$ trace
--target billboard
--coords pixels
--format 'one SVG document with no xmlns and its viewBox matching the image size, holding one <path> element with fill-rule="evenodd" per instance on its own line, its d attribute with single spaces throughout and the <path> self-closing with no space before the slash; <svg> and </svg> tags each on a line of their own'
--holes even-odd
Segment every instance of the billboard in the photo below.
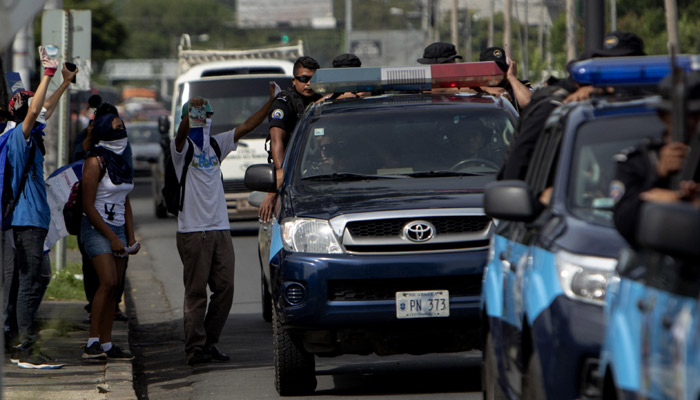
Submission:
<svg viewBox="0 0 700 400">
<path fill-rule="evenodd" d="M 333 16 L 333 0 L 296 0 L 292 1 L 284 0 L 237 0 L 237 23 L 239 28 L 264 28 L 291 27 L 308 27 L 320 29 L 328 29 L 335 28 L 336 22 Z"/>
</svg>

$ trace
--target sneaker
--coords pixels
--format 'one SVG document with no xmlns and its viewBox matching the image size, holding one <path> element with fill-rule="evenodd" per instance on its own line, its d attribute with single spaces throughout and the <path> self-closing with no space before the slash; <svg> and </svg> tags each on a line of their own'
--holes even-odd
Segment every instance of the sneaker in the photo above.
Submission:
<svg viewBox="0 0 700 400">
<path fill-rule="evenodd" d="M 115 311 L 113 316 L 113 320 L 116 321 L 124 322 L 128 321 L 128 317 L 120 311 Z"/>
<path fill-rule="evenodd" d="M 210 362 L 212 359 L 211 355 L 210 355 L 199 349 L 196 349 L 187 360 L 188 365 L 193 366 L 197 364 L 201 364 Z"/>
<path fill-rule="evenodd" d="M 17 364 L 19 368 L 28 369 L 56 369 L 63 368 L 64 364 L 58 362 L 43 354 L 39 353 L 40 354 L 33 354 L 26 358 L 20 358 Z"/>
<path fill-rule="evenodd" d="M 229 361 L 230 357 L 226 354 L 222 352 L 215 346 L 210 346 L 210 347 L 204 349 L 205 354 L 211 356 L 211 359 L 217 361 Z"/>
<path fill-rule="evenodd" d="M 95 342 L 90 346 L 85 346 L 84 352 L 82 356 L 82 360 L 107 360 L 107 355 L 102 348 L 99 342 Z"/>
<path fill-rule="evenodd" d="M 112 348 L 108 351 L 105 352 L 108 360 L 120 360 L 129 361 L 134 359 L 134 356 L 130 352 L 126 351 L 115 345 L 112 345 Z"/>
</svg>

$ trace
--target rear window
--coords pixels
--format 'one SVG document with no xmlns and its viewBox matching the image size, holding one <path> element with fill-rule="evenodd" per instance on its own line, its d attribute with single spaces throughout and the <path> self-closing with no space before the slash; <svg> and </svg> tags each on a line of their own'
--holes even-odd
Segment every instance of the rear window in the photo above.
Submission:
<svg viewBox="0 0 700 400">
<path fill-rule="evenodd" d="M 179 91 L 180 97 L 177 102 L 176 117 L 179 124 L 182 104 L 190 98 L 201 97 L 208 99 L 214 112 L 212 119 L 212 135 L 235 128 L 242 123 L 262 106 L 269 99 L 269 77 L 251 77 L 244 79 L 217 79 L 189 82 L 180 85 Z M 269 127 L 266 119 L 262 124 L 246 136 L 246 138 L 267 138 Z M 289 78 L 281 77 L 274 80 L 283 88 L 289 85 Z"/>
<path fill-rule="evenodd" d="M 577 217 L 589 222 L 606 226 L 613 227 L 612 214 L 613 200 L 610 196 L 610 184 L 615 177 L 616 169 L 616 163 L 613 157 L 623 149 L 638 144 L 644 137 L 659 137 L 665 128 L 655 113 L 646 115 L 627 115 L 622 117 L 593 120 L 581 126 L 577 133 L 571 167 L 569 174 L 569 185 L 567 195 L 570 211 Z"/>
<path fill-rule="evenodd" d="M 436 171 L 450 171 L 479 174 L 496 174 L 505 156 L 506 144 L 513 133 L 513 124 L 504 110 L 458 107 L 419 108 L 405 107 L 379 110 L 359 110 L 354 112 L 327 114 L 310 124 L 305 132 L 305 140 L 300 163 L 302 178 L 331 174 L 396 175 Z"/>
</svg>

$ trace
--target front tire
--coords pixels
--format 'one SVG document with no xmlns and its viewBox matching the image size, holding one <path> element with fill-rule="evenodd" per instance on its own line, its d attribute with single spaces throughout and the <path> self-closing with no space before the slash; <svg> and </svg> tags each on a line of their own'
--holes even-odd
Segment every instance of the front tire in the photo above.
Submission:
<svg viewBox="0 0 700 400">
<path fill-rule="evenodd" d="M 500 400 L 505 399 L 497 380 L 498 374 L 497 360 L 494 345 L 490 333 L 486 334 L 486 343 L 483 350 L 482 371 L 483 377 L 482 381 L 483 399 L 486 400 Z"/>
<path fill-rule="evenodd" d="M 276 389 L 280 396 L 308 395 L 314 392 L 317 382 L 315 375 L 315 360 L 314 355 L 305 350 L 300 340 L 294 337 L 282 326 L 278 311 L 275 309 L 272 316 L 273 320 L 273 334 L 275 369 L 275 381 Z"/>
</svg>

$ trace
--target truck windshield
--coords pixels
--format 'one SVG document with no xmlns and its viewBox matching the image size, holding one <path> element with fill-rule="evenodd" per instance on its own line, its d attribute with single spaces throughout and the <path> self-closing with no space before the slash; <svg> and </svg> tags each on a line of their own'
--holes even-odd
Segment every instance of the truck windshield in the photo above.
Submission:
<svg viewBox="0 0 700 400">
<path fill-rule="evenodd" d="M 372 176 L 404 176 L 418 179 L 445 176 L 494 174 L 498 171 L 506 151 L 507 143 L 513 132 L 513 125 L 506 111 L 493 109 L 442 106 L 438 107 L 395 107 L 378 110 L 361 110 L 325 115 L 310 124 L 306 130 L 304 148 L 301 160 L 301 178 L 310 178 L 322 176 L 349 176 L 353 174 Z"/>
<path fill-rule="evenodd" d="M 610 197 L 611 183 L 615 178 L 616 164 L 614 156 L 626 147 L 634 146 L 646 137 L 655 137 L 660 138 L 664 128 L 656 114 L 641 115 L 629 114 L 624 116 L 613 118 L 607 118 L 591 121 L 581 126 L 577 133 L 572 162 L 569 173 L 569 186 L 567 196 L 570 211 L 578 217 L 588 222 L 613 227 L 612 210 L 615 201 Z"/>
<path fill-rule="evenodd" d="M 212 119 L 212 134 L 223 132 L 234 128 L 242 123 L 263 105 L 269 97 L 269 82 L 275 79 L 282 88 L 289 86 L 287 77 L 277 77 L 273 79 L 269 77 L 249 77 L 242 78 L 208 79 L 199 81 L 187 82 L 180 85 L 176 112 L 179 113 L 184 102 L 193 97 L 203 97 L 209 100 L 214 113 Z M 247 135 L 247 139 L 258 139 L 267 137 L 269 130 L 269 126 L 266 120 L 252 132 Z"/>
</svg>

